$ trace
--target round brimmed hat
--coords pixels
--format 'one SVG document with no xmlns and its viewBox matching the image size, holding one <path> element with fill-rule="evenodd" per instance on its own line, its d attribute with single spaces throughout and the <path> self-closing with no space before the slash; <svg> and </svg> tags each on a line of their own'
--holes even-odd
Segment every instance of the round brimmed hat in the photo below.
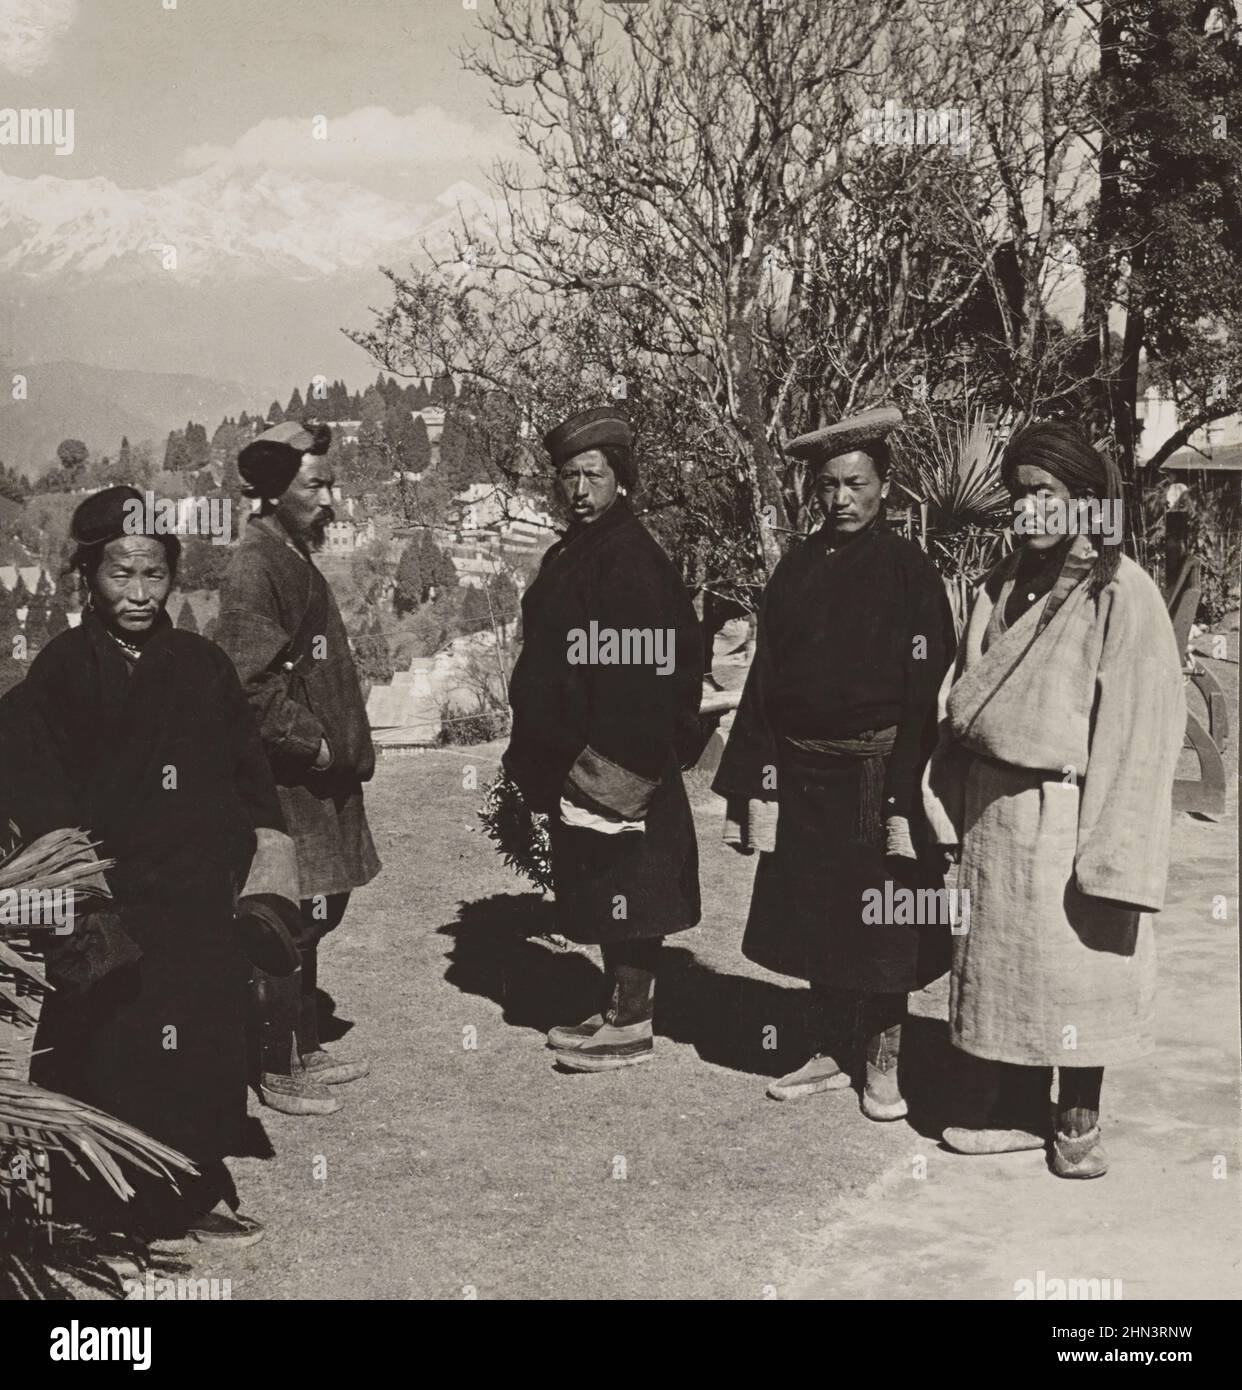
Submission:
<svg viewBox="0 0 1242 1390">
<path fill-rule="evenodd" d="M 143 504 L 142 494 L 131 485 L 118 485 L 103 489 L 85 498 L 74 511 L 70 525 L 70 537 L 78 547 L 88 547 L 105 544 L 130 533 L 131 529 L 126 523 L 133 513 L 130 504 L 136 501 L 140 509 Z"/>
<path fill-rule="evenodd" d="M 869 446 L 881 443 L 904 420 L 900 410 L 894 407 L 878 407 L 845 418 L 826 427 L 799 436 L 786 445 L 786 453 L 815 464 L 858 450 L 865 451 Z"/>
<path fill-rule="evenodd" d="M 242 491 L 250 498 L 276 498 L 284 493 L 298 473 L 304 454 L 326 455 L 331 443 L 331 428 L 324 424 L 308 426 L 296 421 L 286 421 L 267 430 L 240 451 L 237 462 L 238 472 L 246 486 Z"/>
<path fill-rule="evenodd" d="M 614 407 L 604 405 L 575 414 L 547 434 L 543 441 L 554 467 L 558 467 L 584 451 L 608 447 L 623 451 L 624 463 L 613 469 L 622 485 L 633 486 L 636 481 L 636 470 L 632 454 L 632 431 L 628 419 Z"/>
</svg>

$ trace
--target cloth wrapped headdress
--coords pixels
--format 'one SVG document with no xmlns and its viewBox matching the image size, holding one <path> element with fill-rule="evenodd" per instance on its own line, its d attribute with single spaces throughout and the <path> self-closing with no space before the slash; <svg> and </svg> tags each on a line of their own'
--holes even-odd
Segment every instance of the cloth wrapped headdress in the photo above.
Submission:
<svg viewBox="0 0 1242 1390">
<path fill-rule="evenodd" d="M 308 426 L 295 421 L 286 421 L 267 430 L 240 451 L 237 462 L 238 472 L 246 486 L 243 490 L 246 497 L 272 499 L 282 496 L 297 475 L 304 454 L 322 455 L 327 453 L 331 443 L 331 428 L 323 424 Z"/>
<path fill-rule="evenodd" d="M 1119 515 L 1123 504 L 1123 485 L 1119 469 L 1107 453 L 1093 447 L 1080 427 L 1068 420 L 1048 420 L 1029 424 L 1013 436 L 1006 447 L 1001 462 L 1001 479 L 1011 488 L 1016 470 L 1021 464 L 1041 468 L 1063 483 L 1073 497 L 1092 496 L 1117 506 Z M 1121 545 L 1106 543 L 1096 537 L 1096 546 L 1099 553 L 1090 575 L 1090 591 L 1093 596 L 1099 594 L 1115 575 L 1120 561 Z"/>
<path fill-rule="evenodd" d="M 612 467 L 619 483 L 632 491 L 637 484 L 637 468 L 633 456 L 631 427 L 627 419 L 614 407 L 606 406 L 591 409 L 574 415 L 559 425 L 544 437 L 543 443 L 550 456 L 553 467 L 558 468 L 578 454 L 593 449 L 606 450 Z"/>
</svg>

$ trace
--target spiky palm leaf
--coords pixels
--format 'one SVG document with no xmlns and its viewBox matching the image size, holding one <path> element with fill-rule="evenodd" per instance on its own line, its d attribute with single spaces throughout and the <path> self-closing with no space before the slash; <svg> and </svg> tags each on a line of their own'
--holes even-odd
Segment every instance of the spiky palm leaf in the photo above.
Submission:
<svg viewBox="0 0 1242 1390">
<path fill-rule="evenodd" d="M 125 1123 L 78 1100 L 55 1093 L 15 1077 L 0 1075 L 0 1150 L 59 1152 L 84 1179 L 93 1173 L 103 1179 L 119 1199 L 128 1200 L 134 1192 L 119 1164 L 124 1161 L 176 1185 L 174 1169 L 193 1176 L 198 1171 L 187 1157 Z M 37 1200 L 37 1180 L 25 1176 L 28 1194 Z"/>
<path fill-rule="evenodd" d="M 108 1261 L 118 1255 L 133 1261 L 142 1245 L 59 1226 L 55 1246 L 46 1238 L 52 1227 L 51 1154 L 60 1154 L 83 1179 L 101 1181 L 123 1202 L 135 1194 L 122 1165 L 130 1165 L 177 1187 L 177 1174 L 198 1175 L 187 1156 L 84 1102 L 40 1088 L 18 1074 L 17 1054 L 0 1043 L 0 1297 L 70 1298 L 74 1282 L 113 1294 L 119 1291 L 116 1273 Z M 59 829 L 21 846 L 17 827 L 10 822 L 7 843 L 0 861 L 0 890 L 30 891 L 69 890 L 74 901 L 111 898 L 104 873 L 115 861 L 98 859 L 95 844 L 83 830 Z M 34 1026 L 38 1016 L 25 999 L 40 1000 L 49 988 L 28 936 L 0 942 L 0 1022 L 6 1014 L 23 1030 Z"/>
<path fill-rule="evenodd" d="M 901 452 L 902 464 L 893 477 L 898 487 L 917 504 L 919 515 L 919 540 L 941 574 L 949 599 L 958 636 L 964 628 L 971 596 L 981 578 L 1011 545 L 1011 501 L 999 475 L 1003 443 L 997 428 L 967 404 L 962 420 L 952 423 L 928 409 L 924 420 L 913 424 Z"/>
</svg>

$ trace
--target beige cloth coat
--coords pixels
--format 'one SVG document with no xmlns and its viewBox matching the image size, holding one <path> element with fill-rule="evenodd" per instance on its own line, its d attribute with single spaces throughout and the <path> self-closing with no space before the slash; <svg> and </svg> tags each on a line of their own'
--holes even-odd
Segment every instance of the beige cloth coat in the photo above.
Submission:
<svg viewBox="0 0 1242 1390">
<path fill-rule="evenodd" d="M 1077 537 L 1056 586 L 1007 629 L 1002 615 L 1013 585 L 1013 557 L 1007 558 L 995 602 L 980 588 L 957 661 L 942 690 L 940 743 L 924 775 L 924 808 L 939 843 L 962 846 L 959 887 L 969 891 L 969 928 L 955 937 L 949 1023 L 953 1044 L 976 1056 L 1015 1064 L 1095 1067 L 1131 1059 L 1149 1050 L 1155 985 L 1155 949 L 1150 916 L 1163 906 L 1169 851 L 1172 782 L 1187 718 L 1179 655 L 1163 598 L 1144 570 L 1124 556 L 1114 579 L 1096 599 L 1089 596 L 1086 576 L 1095 553 Z"/>
</svg>

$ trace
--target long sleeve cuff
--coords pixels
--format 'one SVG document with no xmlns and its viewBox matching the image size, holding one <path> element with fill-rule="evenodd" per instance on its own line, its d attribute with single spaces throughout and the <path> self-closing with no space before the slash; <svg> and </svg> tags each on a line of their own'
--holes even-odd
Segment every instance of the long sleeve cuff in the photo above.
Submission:
<svg viewBox="0 0 1242 1390">
<path fill-rule="evenodd" d="M 613 762 L 587 745 L 568 772 L 567 785 L 576 803 L 596 806 L 624 820 L 642 820 L 660 783 L 645 779 Z"/>
<path fill-rule="evenodd" d="M 247 878 L 239 893 L 239 898 L 263 894 L 274 894 L 296 904 L 300 899 L 297 863 L 294 842 L 287 834 L 271 828 L 259 827 L 256 831 L 257 845 Z"/>
</svg>

